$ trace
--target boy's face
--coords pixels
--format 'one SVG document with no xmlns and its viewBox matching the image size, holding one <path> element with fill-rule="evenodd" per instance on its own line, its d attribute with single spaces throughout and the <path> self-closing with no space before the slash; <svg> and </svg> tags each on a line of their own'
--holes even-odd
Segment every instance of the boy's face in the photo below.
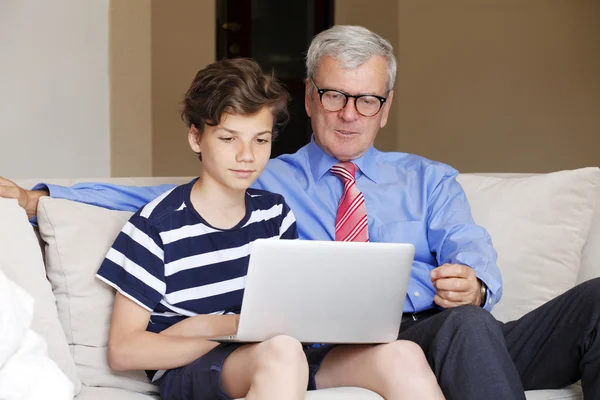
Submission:
<svg viewBox="0 0 600 400">
<path fill-rule="evenodd" d="M 270 157 L 273 123 L 273 116 L 271 110 L 266 107 L 254 115 L 240 115 L 224 113 L 219 124 L 213 127 L 207 125 L 201 134 L 192 126 L 188 136 L 191 148 L 202 155 L 203 179 L 210 180 L 234 190 L 245 190 L 256 180 L 265 167 Z"/>
</svg>

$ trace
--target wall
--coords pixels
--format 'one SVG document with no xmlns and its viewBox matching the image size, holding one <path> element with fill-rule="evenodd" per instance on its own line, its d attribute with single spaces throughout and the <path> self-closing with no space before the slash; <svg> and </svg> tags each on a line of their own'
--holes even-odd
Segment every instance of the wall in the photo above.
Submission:
<svg viewBox="0 0 600 400">
<path fill-rule="evenodd" d="M 483 171 L 536 172 L 600 165 L 600 0 L 456 0 L 449 2 L 426 0 L 400 0 L 398 11 L 398 50 L 400 62 L 396 99 L 399 112 L 398 127 L 398 149 L 419 154 L 449 163 L 463 172 Z"/>
<path fill-rule="evenodd" d="M 147 175 L 149 161 L 152 176 L 194 175 L 198 173 L 199 163 L 187 144 L 187 130 L 179 117 L 180 105 L 183 95 L 197 71 L 215 60 L 215 2 L 211 0 L 167 2 L 158 0 L 147 0 L 135 4 L 121 0 L 111 0 L 111 145 L 113 160 L 113 176 Z M 397 39 L 397 0 L 392 0 L 367 6 L 360 0 L 343 0 L 336 4 L 335 16 L 337 24 L 361 24 L 389 38 L 395 47 Z M 387 126 L 378 136 L 376 145 L 383 150 L 395 150 L 397 140 L 397 112 L 393 111 Z M 150 101 L 150 116 L 147 115 L 147 103 L 141 100 L 148 92 Z M 151 82 L 147 82 L 148 69 L 145 63 L 149 54 Z M 144 36 L 146 29 L 150 29 L 148 54 L 148 42 Z M 146 16 L 149 2 L 150 16 Z M 134 151 L 136 144 L 140 144 L 138 151 Z"/>
<path fill-rule="evenodd" d="M 379 149 L 412 152 L 451 164 L 463 172 L 486 171 L 540 172 L 600 164 L 600 73 L 600 0 L 458 0 L 448 3 L 430 0 L 382 0 L 367 3 L 360 0 L 336 0 L 335 23 L 362 25 L 386 37 L 395 48 L 399 63 L 394 102 L 388 125 L 379 134 L 376 144 Z M 137 82 L 151 93 L 151 116 L 147 116 L 148 103 L 140 103 L 138 113 L 129 113 L 145 120 L 131 125 L 148 127 L 152 131 L 150 147 L 138 153 L 126 152 L 120 156 L 130 163 L 131 174 L 147 174 L 133 169 L 134 160 L 142 171 L 147 171 L 150 157 L 152 174 L 159 176 L 196 174 L 198 164 L 185 139 L 186 129 L 179 119 L 179 103 L 196 71 L 214 60 L 215 24 L 215 4 L 212 0 L 169 2 L 146 0 L 151 2 L 151 72 L 140 66 L 141 76 L 129 73 L 127 80 Z M 147 130 L 127 130 L 136 134 L 131 143 L 147 143 Z M 141 56 L 131 61 L 146 59 L 147 41 L 139 39 L 143 43 Z M 127 25 L 141 33 L 147 27 L 141 23 Z M 111 90 L 124 86 L 111 83 Z M 113 158 L 119 156 L 113 145 Z M 113 162 L 113 173 L 119 174 Z"/>
<path fill-rule="evenodd" d="M 451 164 L 463 171 L 523 171 L 538 172 L 600 164 L 600 56 L 600 2 L 596 0 L 456 0 L 450 3 L 428 0 L 383 0 L 367 3 L 359 0 L 337 0 L 335 23 L 362 25 L 391 40 L 400 62 L 391 119 L 375 141 L 379 149 L 409 151 Z M 194 174 L 199 165 L 186 145 L 186 130 L 178 116 L 181 97 L 196 71 L 214 60 L 215 4 L 212 0 L 168 2 L 156 0 L 110 0 L 90 1 L 56 0 L 51 3 L 31 0 L 3 0 L 0 5 L 0 175 L 20 178 L 45 176 L 54 177 Z"/>
<path fill-rule="evenodd" d="M 111 0 L 109 10 L 109 62 L 110 84 L 110 130 L 111 176 L 152 176 L 152 109 L 151 40 L 151 0 Z"/>
<path fill-rule="evenodd" d="M 180 0 L 176 2 L 152 0 L 152 119 L 153 139 L 152 144 L 153 176 L 184 176 L 197 175 L 201 164 L 189 147 L 186 127 L 179 117 L 181 103 L 184 94 L 198 71 L 215 60 L 215 0 Z"/>
<path fill-rule="evenodd" d="M 399 4 L 397 0 L 381 0 L 375 1 L 353 0 L 337 0 L 335 4 L 334 23 L 340 25 L 360 25 L 375 32 L 388 40 L 394 48 L 397 58 L 399 53 L 398 45 L 399 29 L 397 21 Z M 397 133 L 399 121 L 398 122 L 399 111 L 398 106 L 399 102 L 394 99 L 392 103 L 392 108 L 389 116 L 387 125 L 379 132 L 375 142 L 377 148 L 384 151 L 393 151 L 397 149 L 398 139 Z M 397 82 L 400 77 L 397 75 Z M 399 87 L 396 83 L 395 87 Z"/>
<path fill-rule="evenodd" d="M 16 178 L 41 177 L 108 176 L 110 172 L 108 122 L 108 0 L 83 1 L 79 0 L 54 0 L 50 2 L 31 0 L 2 0 L 0 4 L 0 175 Z"/>
<path fill-rule="evenodd" d="M 152 0 L 152 84 L 153 176 L 191 175 L 197 174 L 199 164 L 195 155 L 189 149 L 186 138 L 187 130 L 178 117 L 180 103 L 183 95 L 197 71 L 215 60 L 215 2 L 211 0 L 168 2 Z M 397 18 L 397 0 L 381 1 L 368 4 L 361 0 L 338 0 L 335 6 L 335 24 L 360 24 L 388 38 L 395 47 L 398 35 Z M 394 150 L 397 145 L 397 117 L 399 113 L 395 110 L 391 113 L 389 123 L 379 134 L 376 143 L 381 150 Z"/>
</svg>

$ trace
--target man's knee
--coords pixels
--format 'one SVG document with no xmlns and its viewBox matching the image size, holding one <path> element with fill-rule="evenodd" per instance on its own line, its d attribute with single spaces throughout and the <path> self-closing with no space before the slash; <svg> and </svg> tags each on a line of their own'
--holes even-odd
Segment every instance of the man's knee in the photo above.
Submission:
<svg viewBox="0 0 600 400">
<path fill-rule="evenodd" d="M 498 321 L 487 311 L 480 307 L 473 305 L 466 305 L 446 310 L 448 316 L 446 319 L 445 325 L 454 329 L 468 330 L 469 329 L 480 329 L 484 328 L 491 329 L 500 329 Z"/>
</svg>

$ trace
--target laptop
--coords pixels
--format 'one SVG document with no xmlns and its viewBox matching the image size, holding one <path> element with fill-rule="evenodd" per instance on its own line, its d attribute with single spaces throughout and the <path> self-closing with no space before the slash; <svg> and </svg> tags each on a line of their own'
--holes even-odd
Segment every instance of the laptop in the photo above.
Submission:
<svg viewBox="0 0 600 400">
<path fill-rule="evenodd" d="M 286 240 L 258 239 L 252 245 L 237 334 L 210 339 L 219 342 L 261 342 L 279 335 L 289 335 L 304 343 L 387 343 L 397 339 L 415 250 L 413 244 L 397 243 L 363 243 L 305 240 Z"/>
<path fill-rule="evenodd" d="M 389 243 L 364 243 L 325 241 L 258 239 L 252 245 L 237 334 L 210 339 L 219 342 L 261 342 L 278 335 L 289 335 L 304 343 L 334 343 L 338 344 L 381 343 L 397 340 L 415 250 L 413 244 Z"/>
</svg>

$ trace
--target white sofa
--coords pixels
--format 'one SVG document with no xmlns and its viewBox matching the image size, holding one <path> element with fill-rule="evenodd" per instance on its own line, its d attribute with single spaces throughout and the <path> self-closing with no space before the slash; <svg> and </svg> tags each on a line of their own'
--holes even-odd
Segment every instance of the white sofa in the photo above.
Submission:
<svg viewBox="0 0 600 400">
<path fill-rule="evenodd" d="M 114 238 L 130 214 L 58 199 L 42 198 L 38 209 L 39 233 L 37 239 L 23 212 L 13 200 L 0 199 L 0 269 L 11 279 L 32 295 L 36 301 L 32 328 L 46 340 L 50 356 L 74 384 L 77 399 L 114 399 L 118 400 L 158 398 L 156 387 L 148 383 L 142 373 L 117 373 L 110 370 L 106 358 L 106 347 L 113 292 L 110 288 L 94 278 L 94 274 Z M 587 168 L 541 175 L 460 175 L 459 179 L 468 196 L 475 220 L 490 232 L 499 255 L 499 264 L 504 280 L 504 296 L 493 312 L 497 319 L 504 321 L 514 319 L 579 283 L 600 275 L 600 168 Z M 306 399 L 317 400 L 353 399 L 357 400 L 382 399 L 376 394 L 356 387 L 310 392 Z M 527 399 L 582 399 L 581 387 L 577 383 L 566 389 L 527 391 Z M 187 182 L 189 178 L 121 178 L 117 179 L 93 180 L 132 185 Z M 54 180 L 45 181 L 69 186 L 81 180 Z M 40 180 L 16 180 L 23 187 L 31 187 Z"/>
</svg>

